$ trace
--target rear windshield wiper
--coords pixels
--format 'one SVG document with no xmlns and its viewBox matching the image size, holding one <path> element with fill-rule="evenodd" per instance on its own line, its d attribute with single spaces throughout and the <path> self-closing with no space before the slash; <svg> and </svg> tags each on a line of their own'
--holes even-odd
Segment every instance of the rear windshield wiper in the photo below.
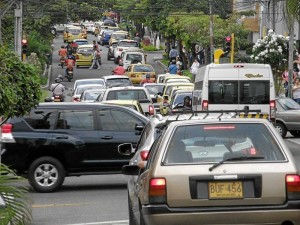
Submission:
<svg viewBox="0 0 300 225">
<path fill-rule="evenodd" d="M 231 161 L 246 160 L 262 159 L 264 159 L 264 157 L 262 156 L 236 156 L 238 157 L 233 157 L 224 159 L 215 164 L 209 168 L 209 170 L 210 172 L 217 167 L 227 161 Z"/>
</svg>

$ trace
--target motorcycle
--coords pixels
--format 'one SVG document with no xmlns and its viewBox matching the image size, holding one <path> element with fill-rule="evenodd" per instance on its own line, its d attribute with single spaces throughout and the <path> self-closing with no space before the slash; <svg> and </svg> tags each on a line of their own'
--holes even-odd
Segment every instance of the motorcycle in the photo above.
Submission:
<svg viewBox="0 0 300 225">
<path fill-rule="evenodd" d="M 60 59 L 60 64 L 61 68 L 64 68 L 65 64 L 65 59 L 66 58 L 62 57 Z"/>
<path fill-rule="evenodd" d="M 61 95 L 55 95 L 53 98 L 53 102 L 63 102 L 63 99 Z"/>
<path fill-rule="evenodd" d="M 67 69 L 67 72 L 66 77 L 69 82 L 71 82 L 73 78 L 73 68 L 71 67 Z"/>
</svg>

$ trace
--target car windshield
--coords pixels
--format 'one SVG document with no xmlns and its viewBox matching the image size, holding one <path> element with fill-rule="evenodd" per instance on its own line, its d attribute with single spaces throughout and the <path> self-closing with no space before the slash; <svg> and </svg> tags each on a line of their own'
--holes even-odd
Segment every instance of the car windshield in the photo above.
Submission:
<svg viewBox="0 0 300 225">
<path fill-rule="evenodd" d="M 89 44 L 88 43 L 88 41 L 81 40 L 79 41 L 74 41 L 79 45 Z"/>
<path fill-rule="evenodd" d="M 138 43 L 137 42 L 133 42 L 129 41 L 131 42 L 127 41 L 120 41 L 119 44 L 119 46 L 124 47 L 138 47 Z"/>
<path fill-rule="evenodd" d="M 158 93 L 162 93 L 164 86 L 165 85 L 145 85 L 144 87 L 146 88 L 149 93 L 149 94 L 153 95 Z"/>
<path fill-rule="evenodd" d="M 126 39 L 127 37 L 127 35 L 125 34 L 118 33 L 114 33 L 113 35 L 112 33 L 112 38 L 116 39 L 117 40 Z"/>
<path fill-rule="evenodd" d="M 99 91 L 95 91 L 91 92 L 87 91 L 89 92 L 84 92 L 84 95 L 82 99 L 85 101 L 87 100 L 92 101 L 96 100 L 99 95 L 100 94 L 104 92 Z"/>
<path fill-rule="evenodd" d="M 144 90 L 113 90 L 108 92 L 107 100 L 142 100 L 147 99 L 147 96 Z"/>
<path fill-rule="evenodd" d="M 133 72 L 154 72 L 154 70 L 152 66 L 148 65 L 135 65 L 133 68 Z"/>
<path fill-rule="evenodd" d="M 126 59 L 127 60 L 132 61 L 136 60 L 140 62 L 142 62 L 142 55 L 140 54 L 127 54 Z"/>
<path fill-rule="evenodd" d="M 279 103 L 281 107 L 286 110 L 300 110 L 300 105 L 293 100 L 294 99 L 286 98 L 279 98 L 278 100 L 277 98 L 278 105 Z"/>
<path fill-rule="evenodd" d="M 218 163 L 223 160 L 227 161 L 240 159 L 239 163 L 243 163 L 251 160 L 251 162 L 258 161 L 282 161 L 286 159 L 273 136 L 271 135 L 266 126 L 260 123 L 254 124 L 241 123 L 237 124 L 223 123 L 219 123 L 215 124 L 202 124 L 179 126 L 176 129 L 168 145 L 164 164 L 189 163 L 197 164 L 206 163 Z M 185 161 L 184 155 L 189 155 L 189 161 Z"/>
<path fill-rule="evenodd" d="M 93 54 L 93 52 L 94 52 L 92 48 L 79 48 L 77 51 L 78 54 Z"/>
<path fill-rule="evenodd" d="M 131 81 L 127 78 L 117 78 L 115 79 L 107 79 L 106 82 L 106 86 L 109 87 L 117 87 L 128 86 L 132 86 L 132 85 Z"/>
<path fill-rule="evenodd" d="M 93 84 L 99 84 L 104 86 L 105 85 L 104 80 L 100 79 L 98 80 L 81 80 L 83 81 L 77 80 L 77 83 L 76 81 L 75 85 L 74 89 L 76 89 L 76 87 L 80 85 Z"/>
<path fill-rule="evenodd" d="M 175 95 L 171 101 L 173 106 L 175 106 L 179 104 L 181 106 L 183 106 L 184 100 L 185 97 L 188 96 L 192 99 L 192 93 L 183 93 Z"/>
<path fill-rule="evenodd" d="M 71 33 L 73 35 L 77 35 L 82 31 L 79 29 L 70 29 L 68 30 L 70 34 Z"/>
<path fill-rule="evenodd" d="M 77 87 L 75 94 L 77 95 L 81 95 L 85 90 L 98 89 L 104 88 L 104 86 L 98 85 L 90 85 L 92 86 Z"/>
</svg>

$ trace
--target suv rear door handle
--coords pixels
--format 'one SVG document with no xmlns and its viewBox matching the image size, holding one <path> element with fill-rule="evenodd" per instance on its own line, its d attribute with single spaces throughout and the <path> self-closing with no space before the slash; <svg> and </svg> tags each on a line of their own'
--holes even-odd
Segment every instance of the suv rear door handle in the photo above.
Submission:
<svg viewBox="0 0 300 225">
<path fill-rule="evenodd" d="M 103 136 L 105 137 L 101 137 L 101 139 L 107 140 L 112 139 L 114 138 L 111 136 Z"/>
<path fill-rule="evenodd" d="M 57 136 L 56 139 L 68 139 L 68 136 Z"/>
</svg>

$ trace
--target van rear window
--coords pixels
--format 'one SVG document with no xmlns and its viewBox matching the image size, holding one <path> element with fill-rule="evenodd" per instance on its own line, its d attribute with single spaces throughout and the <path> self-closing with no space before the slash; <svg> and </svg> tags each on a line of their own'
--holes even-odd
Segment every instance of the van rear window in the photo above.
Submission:
<svg viewBox="0 0 300 225">
<path fill-rule="evenodd" d="M 231 81 L 226 80 L 222 81 L 209 81 L 209 100 L 210 104 L 269 104 L 270 94 L 270 81 Z"/>
</svg>

